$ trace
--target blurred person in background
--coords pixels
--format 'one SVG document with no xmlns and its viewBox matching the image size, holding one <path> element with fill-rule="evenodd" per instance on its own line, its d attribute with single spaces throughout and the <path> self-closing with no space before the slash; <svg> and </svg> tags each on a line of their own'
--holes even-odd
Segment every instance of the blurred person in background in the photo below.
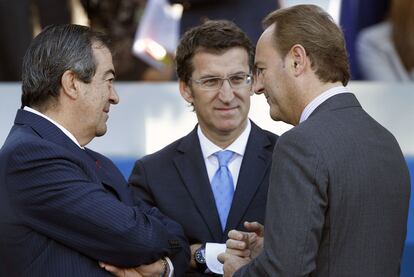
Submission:
<svg viewBox="0 0 414 277">
<path fill-rule="evenodd" d="M 191 267 L 185 276 L 210 276 L 214 273 L 222 275 L 222 266 L 217 259 L 218 254 L 225 251 L 225 243 L 228 231 L 235 228 L 244 230 L 244 221 L 257 221 L 263 224 L 267 195 L 271 157 L 277 136 L 260 128 L 249 119 L 250 98 L 253 94 L 252 87 L 252 73 L 254 54 L 253 45 L 244 32 L 231 21 L 208 21 L 203 24 L 190 29 L 182 37 L 176 52 L 176 65 L 181 95 L 193 107 L 198 120 L 197 126 L 188 134 L 155 153 L 148 155 L 137 161 L 128 182 L 135 191 L 136 196 L 157 207 L 165 214 L 182 225 L 191 246 Z"/>
<path fill-rule="evenodd" d="M 20 0 L 16 1 L 0 0 L 0 36 L 1 40 L 0 47 L 0 81 L 21 81 L 21 69 L 24 54 L 32 39 L 35 29 L 44 27 L 51 24 L 57 24 L 70 23 L 71 19 L 71 13 L 68 1 L 42 0 Z"/>
<path fill-rule="evenodd" d="M 114 66 L 117 73 L 117 80 L 126 81 L 136 81 L 140 80 L 149 81 L 167 81 L 173 79 L 172 69 L 163 71 L 156 70 L 140 59 L 132 54 L 132 49 L 135 33 L 145 6 L 148 0 L 80 0 L 86 12 L 90 22 L 91 28 L 105 32 L 110 38 L 112 42 L 114 51 Z"/>
<path fill-rule="evenodd" d="M 364 29 L 359 35 L 356 44 L 358 62 L 362 78 L 366 80 L 377 81 L 395 81 L 410 82 L 414 81 L 414 1 L 410 0 L 393 0 L 391 3 L 391 9 L 389 19 L 379 24 Z"/>
</svg>

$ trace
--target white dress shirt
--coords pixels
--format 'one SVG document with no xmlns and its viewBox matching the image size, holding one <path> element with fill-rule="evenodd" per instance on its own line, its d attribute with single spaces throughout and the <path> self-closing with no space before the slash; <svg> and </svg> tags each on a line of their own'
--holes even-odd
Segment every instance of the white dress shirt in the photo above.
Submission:
<svg viewBox="0 0 414 277">
<path fill-rule="evenodd" d="M 227 150 L 233 151 L 235 153 L 229 162 L 228 167 L 233 179 L 234 189 L 236 189 L 239 173 L 251 129 L 251 125 L 250 120 L 247 120 L 247 124 L 245 129 L 235 141 L 225 149 L 223 149 L 211 142 L 203 133 L 199 125 L 197 131 L 204 160 L 206 167 L 210 183 L 219 167 L 218 159 L 213 154 L 218 151 Z M 212 272 L 219 274 L 223 274 L 223 265 L 217 260 L 217 256 L 221 253 L 225 252 L 226 248 L 225 244 L 207 242 L 205 255 L 207 268 Z"/>
<path fill-rule="evenodd" d="M 315 98 L 306 106 L 301 115 L 299 123 L 301 123 L 307 119 L 317 107 L 331 97 L 338 94 L 345 93 L 349 93 L 349 91 L 346 87 L 342 86 L 338 86 L 330 89 L 326 91 L 319 95 Z"/>
<path fill-rule="evenodd" d="M 57 127 L 69 138 L 77 145 L 81 148 L 84 149 L 79 143 L 73 134 L 68 131 L 68 130 L 58 123 L 49 117 L 36 110 L 33 109 L 25 105 L 23 109 L 26 111 L 31 112 L 44 118 L 49 121 Z"/>
</svg>

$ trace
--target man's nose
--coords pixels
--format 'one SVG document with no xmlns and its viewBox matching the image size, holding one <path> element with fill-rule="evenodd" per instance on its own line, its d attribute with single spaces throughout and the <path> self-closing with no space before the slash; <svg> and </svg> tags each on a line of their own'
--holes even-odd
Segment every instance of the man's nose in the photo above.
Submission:
<svg viewBox="0 0 414 277">
<path fill-rule="evenodd" d="M 261 79 L 262 78 L 255 78 L 253 84 L 253 89 L 254 93 L 259 95 L 263 93 L 264 91 L 263 83 Z"/>
<path fill-rule="evenodd" d="M 219 91 L 219 98 L 222 102 L 227 103 L 231 102 L 233 100 L 234 96 L 234 89 L 232 88 L 228 79 L 227 79 L 225 80 L 224 80 L 222 85 Z"/>
<path fill-rule="evenodd" d="M 112 87 L 109 101 L 110 101 L 111 104 L 115 104 L 114 105 L 119 103 L 119 97 L 114 87 Z"/>
</svg>

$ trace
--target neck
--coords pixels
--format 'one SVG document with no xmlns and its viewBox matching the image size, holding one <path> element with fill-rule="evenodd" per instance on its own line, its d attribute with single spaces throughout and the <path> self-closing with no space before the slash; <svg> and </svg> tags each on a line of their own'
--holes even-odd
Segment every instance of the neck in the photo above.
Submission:
<svg viewBox="0 0 414 277">
<path fill-rule="evenodd" d="M 329 83 L 323 83 L 318 80 L 317 82 L 312 83 L 306 87 L 307 86 L 304 87 L 302 96 L 298 104 L 298 112 L 295 117 L 295 121 L 293 125 L 297 125 L 299 123 L 301 114 L 309 103 L 311 102 L 317 97 L 326 91 L 334 87 L 341 86 L 342 84 L 341 82 Z"/>
<path fill-rule="evenodd" d="M 81 134 L 86 133 L 76 127 L 82 125 L 78 122 L 74 122 L 76 121 L 72 120 L 77 118 L 76 114 L 72 114 L 68 112 L 63 109 L 49 109 L 42 112 L 44 114 L 62 126 L 72 134 L 75 138 L 78 141 L 79 145 L 83 147 L 89 143 L 89 142 L 93 139 Z"/>
<path fill-rule="evenodd" d="M 230 145 L 240 136 L 245 129 L 247 125 L 247 120 L 249 119 L 246 119 L 237 129 L 230 131 L 216 132 L 209 130 L 200 124 L 201 125 L 199 125 L 204 135 L 212 142 L 216 145 L 223 149 L 227 148 Z"/>
</svg>

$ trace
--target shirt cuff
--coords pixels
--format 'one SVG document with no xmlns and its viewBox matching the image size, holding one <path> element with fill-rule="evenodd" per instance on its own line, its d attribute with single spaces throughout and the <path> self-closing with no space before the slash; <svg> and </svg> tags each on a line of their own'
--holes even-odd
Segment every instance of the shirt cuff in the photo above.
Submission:
<svg viewBox="0 0 414 277">
<path fill-rule="evenodd" d="M 173 265 L 171 261 L 168 257 L 165 257 L 166 262 L 167 261 L 169 269 L 169 273 L 168 277 L 173 277 L 174 275 L 174 269 Z"/>
<path fill-rule="evenodd" d="M 212 243 L 206 243 L 206 250 L 205 254 L 206 264 L 209 270 L 214 273 L 219 274 L 224 274 L 223 269 L 223 264 L 220 263 L 217 258 L 218 255 L 226 251 L 226 244 Z"/>
</svg>

